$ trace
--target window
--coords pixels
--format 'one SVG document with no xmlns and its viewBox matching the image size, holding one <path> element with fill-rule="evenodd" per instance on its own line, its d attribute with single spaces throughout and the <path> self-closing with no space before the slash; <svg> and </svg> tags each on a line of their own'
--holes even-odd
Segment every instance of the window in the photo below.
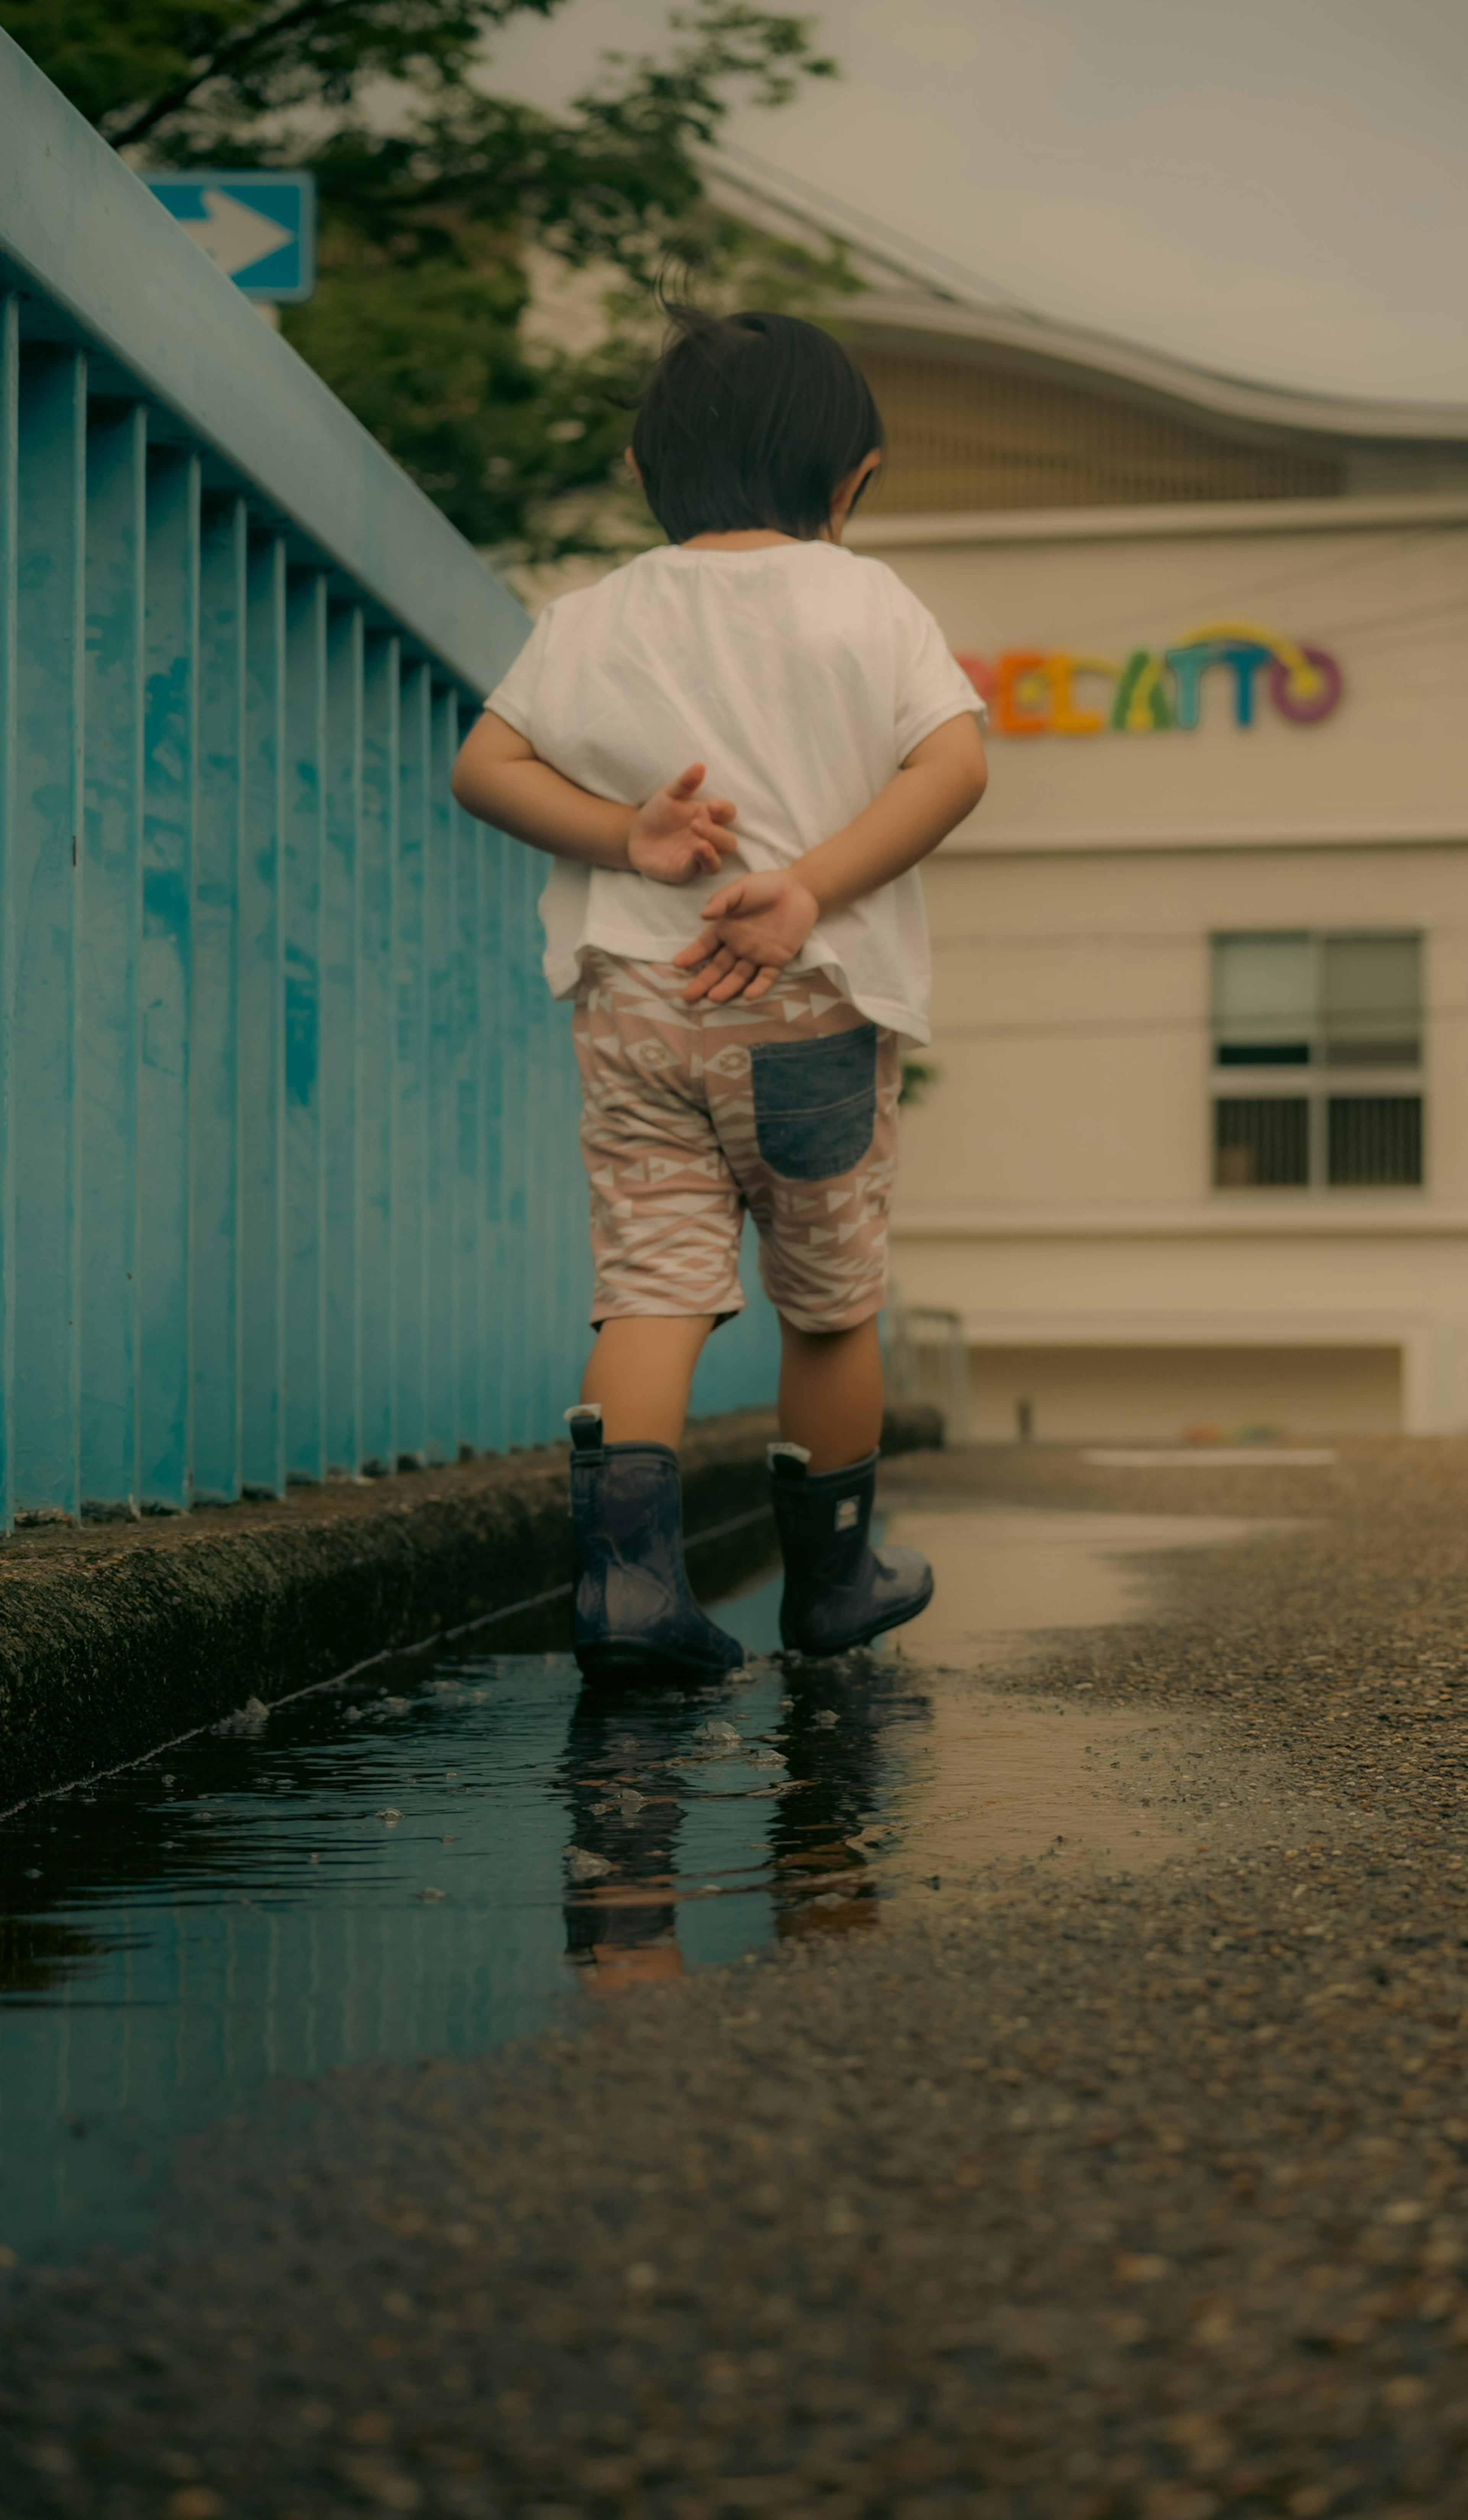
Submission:
<svg viewBox="0 0 1468 2520">
<path fill-rule="evenodd" d="M 1220 935 L 1213 938 L 1214 1183 L 1219 1190 L 1418 1188 L 1424 1180 L 1421 936 L 1413 933 L 1381 934 L 1286 932 Z"/>
</svg>

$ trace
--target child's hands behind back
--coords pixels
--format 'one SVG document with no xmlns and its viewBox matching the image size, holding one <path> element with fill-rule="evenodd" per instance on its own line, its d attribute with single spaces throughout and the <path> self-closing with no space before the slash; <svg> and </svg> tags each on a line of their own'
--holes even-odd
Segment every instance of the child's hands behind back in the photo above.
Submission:
<svg viewBox="0 0 1468 2520">
<path fill-rule="evenodd" d="M 715 1003 L 740 997 L 753 1001 L 763 996 L 805 944 L 821 913 L 816 896 L 790 869 L 748 874 L 715 894 L 704 907 L 705 932 L 674 958 L 676 966 L 695 972 L 684 994 L 690 1003 L 706 996 Z"/>
<path fill-rule="evenodd" d="M 735 807 L 729 799 L 710 799 L 699 794 L 706 766 L 697 761 L 648 798 L 636 814 L 626 844 L 628 863 L 632 870 L 651 879 L 672 885 L 685 885 L 698 876 L 719 872 L 724 858 L 735 852 L 738 843 L 728 827 L 734 819 Z"/>
</svg>

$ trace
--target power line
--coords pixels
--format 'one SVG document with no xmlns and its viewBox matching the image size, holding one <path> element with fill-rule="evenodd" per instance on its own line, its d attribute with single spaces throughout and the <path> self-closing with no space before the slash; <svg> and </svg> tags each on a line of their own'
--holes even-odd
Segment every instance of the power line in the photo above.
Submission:
<svg viewBox="0 0 1468 2520">
<path fill-rule="evenodd" d="M 1266 578 L 1251 578 L 1209 597 L 1210 609 L 1248 611 L 1261 600 L 1296 591 L 1299 587 L 1404 556 L 1409 549 L 1445 533 L 1468 534 L 1467 518 L 1404 528 L 1368 553 L 1356 549 L 1311 566 Z M 1156 603 L 1128 614 L 1099 615 L 1067 630 L 1067 644 L 1072 647 L 1086 640 L 1126 633 L 1155 620 Z"/>
<path fill-rule="evenodd" d="M 1326 622 L 1321 635 L 1346 639 L 1374 630 L 1415 626 L 1424 622 L 1455 616 L 1468 610 L 1468 591 L 1461 590 L 1451 597 L 1374 615 L 1358 616 L 1354 620 Z"/>
<path fill-rule="evenodd" d="M 1385 617 L 1379 622 L 1346 634 L 1351 643 L 1345 661 L 1362 653 L 1370 654 L 1403 643 L 1410 644 L 1418 640 L 1424 624 L 1435 620 L 1447 635 L 1454 636 L 1461 630 L 1468 630 L 1468 596 L 1435 613 L 1427 612 Z"/>
<path fill-rule="evenodd" d="M 731 183 L 739 184 L 738 163 L 751 170 L 755 180 L 745 179 L 745 188 L 799 217 L 803 202 L 825 215 L 811 220 L 836 241 L 856 245 L 942 297 L 961 289 L 983 309 L 997 306 L 1050 333 L 1061 332 L 1103 352 L 1164 361 L 1174 372 L 1188 375 L 1209 385 L 1241 385 L 1260 398 L 1280 392 L 1149 344 L 1054 314 L 969 266 L 803 178 L 794 176 L 741 145 L 722 137 L 705 155 L 716 169 L 723 160 Z"/>
<path fill-rule="evenodd" d="M 931 1048 L 939 1053 L 953 1041 L 997 1039 L 1187 1036 L 1201 1040 L 1216 1037 L 1212 1018 L 1202 1013 L 1183 1016 L 1149 1016 L 1018 1020 L 967 1025 L 937 1023 Z M 1468 1000 L 1425 1008 L 1420 1019 L 1424 1027 L 1432 1023 L 1468 1021 Z M 1352 1091 L 1347 1069 L 1301 1068 L 1290 1071 L 1302 1079 L 1301 1091 L 1309 1090 L 1310 1082 L 1327 1075 L 1335 1091 Z M 1240 1067 L 1219 1070 L 1241 1088 L 1243 1081 L 1267 1073 L 1277 1075 L 1283 1070 Z M 1402 1073 L 1415 1074 L 1415 1067 Z"/>
<path fill-rule="evenodd" d="M 1264 931 L 1141 929 L 1119 931 L 1045 931 L 998 929 L 956 935 L 936 935 L 932 938 L 933 952 L 1023 948 L 1066 950 L 1079 947 L 1089 950 L 1170 950 L 1206 951 L 1215 934 L 1262 933 L 1304 934 L 1312 931 L 1289 929 Z M 1374 941 L 1379 937 L 1423 932 L 1373 927 L 1369 929 L 1329 931 L 1333 940 L 1338 934 L 1348 941 Z M 1468 932 L 1468 921 L 1433 921 L 1429 933 L 1433 936 Z M 1468 845 L 1467 829 L 1463 844 Z"/>
<path fill-rule="evenodd" d="M 901 276 L 933 287 L 933 274 L 946 274 L 951 286 L 965 290 L 986 304 L 1000 304 L 1010 311 L 1042 323 L 1053 320 L 1000 283 L 916 241 L 884 220 L 861 210 L 806 179 L 793 176 L 745 148 L 721 137 L 712 156 L 716 166 L 721 160 L 752 170 L 765 186 L 782 191 L 825 213 L 841 241 L 864 246 L 868 238 L 878 240 L 890 264 Z"/>
</svg>

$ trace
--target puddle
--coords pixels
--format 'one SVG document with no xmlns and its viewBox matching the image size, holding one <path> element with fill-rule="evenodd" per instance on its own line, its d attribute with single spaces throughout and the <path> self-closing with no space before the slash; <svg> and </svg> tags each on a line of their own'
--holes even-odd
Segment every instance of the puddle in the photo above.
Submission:
<svg viewBox="0 0 1468 2520">
<path fill-rule="evenodd" d="M 1292 1448 L 1258 1445 L 1233 1447 L 1199 1444 L 1179 1448 L 1156 1447 L 1092 1449 L 1082 1453 L 1083 1462 L 1098 1466 L 1149 1468 L 1289 1467 L 1322 1467 L 1335 1465 L 1338 1456 L 1332 1447 Z"/>
<path fill-rule="evenodd" d="M 936 1570 L 935 1601 L 904 1634 L 904 1651 L 925 1664 L 926 1721 L 910 1740 L 901 1780 L 894 1779 L 892 1894 L 972 1875 L 995 1861 L 1090 1862 L 1134 1871 L 1161 1862 L 1211 1833 L 1238 1797 L 1199 1721 L 1090 1706 L 1088 1688 L 1059 1698 L 996 1691 L 965 1680 L 967 1672 L 1020 1666 L 1039 1637 L 1156 1616 L 1158 1552 L 1234 1544 L 1273 1524 L 1240 1518 L 992 1509 L 983 1513 L 918 1508 L 888 1516 L 886 1535 L 923 1550 Z"/>
<path fill-rule="evenodd" d="M 1155 1611 L 1155 1572 L 1147 1562 L 1162 1551 L 1230 1544 L 1272 1524 L 1240 1518 L 992 1508 L 984 1511 L 918 1507 L 886 1516 L 885 1535 L 922 1550 L 935 1567 L 935 1598 L 927 1611 L 905 1632 L 904 1650 L 917 1656 L 944 1656 L 960 1649 L 967 1664 L 1012 1662 L 1014 1640 L 1047 1630 L 1111 1625 L 1148 1616 Z"/>
<path fill-rule="evenodd" d="M 731 1682 L 693 1690 L 593 1695 L 562 1651 L 563 1607 L 487 1650 L 401 1660 L 230 1732 L 205 1734 L 97 1784 L 27 1807 L 0 1824 L 0 2259 L 135 2235 L 164 2183 L 172 2136 L 226 2110 L 273 2077 L 314 2077 L 338 2066 L 473 2052 L 545 2027 L 556 2012 L 635 1982 L 740 1960 L 780 1935 L 874 1928 L 884 1910 L 999 1863 L 1102 1861 L 1130 1870 L 1197 1841 L 1234 1792 L 1199 1727 L 988 1688 L 974 1674 L 1020 1658 L 1036 1633 L 1134 1618 L 1153 1607 L 1149 1552 L 1233 1541 L 1260 1524 L 1148 1516 L 978 1512 L 915 1506 L 888 1518 L 887 1533 L 928 1550 L 940 1579 L 935 1605 L 886 1649 L 831 1666 L 776 1661 L 779 1583 L 765 1568 L 724 1594 L 719 1613 L 756 1659 Z"/>
</svg>

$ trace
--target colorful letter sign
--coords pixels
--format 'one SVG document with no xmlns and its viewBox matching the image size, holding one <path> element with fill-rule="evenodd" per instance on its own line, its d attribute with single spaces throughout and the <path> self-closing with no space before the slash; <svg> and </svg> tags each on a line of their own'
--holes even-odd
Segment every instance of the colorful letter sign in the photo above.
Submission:
<svg viewBox="0 0 1468 2520">
<path fill-rule="evenodd" d="M 1005 652 L 993 661 L 965 652 L 956 658 L 991 707 L 996 732 L 1014 737 L 1096 735 L 1103 731 L 1137 733 L 1195 730 L 1200 722 L 1205 676 L 1217 671 L 1228 677 L 1234 725 L 1250 729 L 1259 718 L 1263 694 L 1275 713 L 1294 726 L 1313 725 L 1332 715 L 1343 694 L 1343 671 L 1330 652 L 1247 624 L 1225 622 L 1204 626 L 1163 651 L 1138 648 L 1124 659 L 1039 649 Z"/>
</svg>

